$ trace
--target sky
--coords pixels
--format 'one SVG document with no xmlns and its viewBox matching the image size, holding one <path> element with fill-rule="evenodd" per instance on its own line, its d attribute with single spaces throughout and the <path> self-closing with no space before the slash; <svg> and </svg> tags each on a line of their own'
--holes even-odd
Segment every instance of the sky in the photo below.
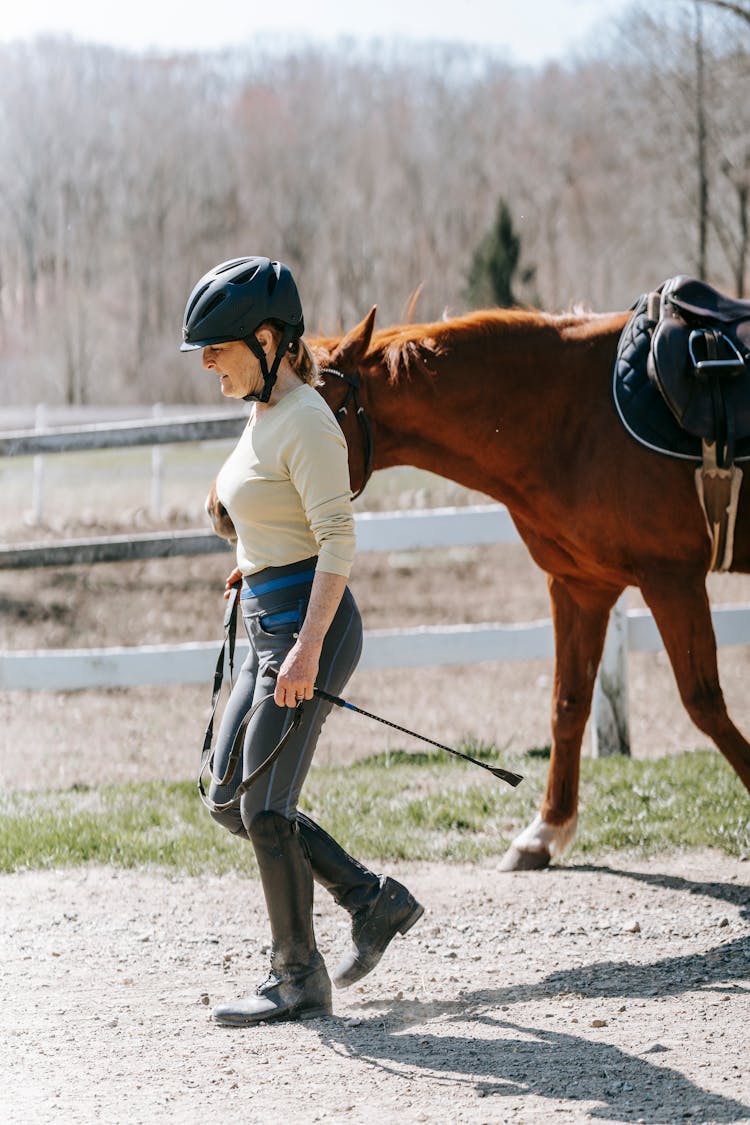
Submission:
<svg viewBox="0 0 750 1125">
<path fill-rule="evenodd" d="M 500 51 L 511 63 L 537 65 L 564 57 L 585 45 L 586 38 L 630 6 L 633 0 L 264 0 L 128 0 L 111 6 L 104 0 L 24 0 L 4 4 L 0 27 L 0 42 L 28 39 L 45 32 L 66 33 L 75 38 L 135 50 L 207 50 L 249 43 L 261 33 L 331 42 L 346 37 L 364 41 L 376 38 L 425 39 L 484 44 Z"/>
</svg>

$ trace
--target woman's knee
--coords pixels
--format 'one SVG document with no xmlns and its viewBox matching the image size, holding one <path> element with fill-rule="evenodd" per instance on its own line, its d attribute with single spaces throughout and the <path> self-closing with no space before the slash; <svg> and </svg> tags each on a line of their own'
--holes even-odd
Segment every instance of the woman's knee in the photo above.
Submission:
<svg viewBox="0 0 750 1125">
<path fill-rule="evenodd" d="M 254 800 L 252 792 L 242 796 L 240 808 L 241 818 L 247 836 L 252 838 L 253 825 L 266 814 L 274 814 L 292 821 L 296 820 L 296 801 L 292 800 L 289 794 L 275 794 L 264 801 Z"/>
<path fill-rule="evenodd" d="M 234 808 L 222 811 L 214 810 L 210 810 L 210 814 L 214 821 L 234 835 L 245 837 L 248 835 L 244 824 L 239 806 L 235 806 Z"/>
<path fill-rule="evenodd" d="M 297 832 L 296 818 L 289 818 L 279 811 L 272 809 L 264 809 L 255 813 L 247 828 L 248 837 L 253 843 L 260 842 L 266 842 L 280 831 L 285 834 Z"/>
</svg>

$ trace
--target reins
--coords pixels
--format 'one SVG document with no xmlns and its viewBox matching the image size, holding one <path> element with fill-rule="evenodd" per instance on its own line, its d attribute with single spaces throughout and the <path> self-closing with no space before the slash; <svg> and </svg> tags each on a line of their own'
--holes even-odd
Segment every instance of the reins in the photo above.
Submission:
<svg viewBox="0 0 750 1125">
<path fill-rule="evenodd" d="M 342 403 L 334 412 L 341 425 L 348 411 L 349 404 L 352 403 L 361 430 L 363 441 L 364 475 L 362 485 L 353 495 L 354 500 L 361 495 L 372 474 L 373 454 L 373 440 L 371 426 L 364 409 L 359 400 L 360 380 L 358 372 L 351 376 L 331 367 L 320 368 L 320 374 L 329 374 L 341 379 L 347 386 L 346 394 Z"/>
<path fill-rule="evenodd" d="M 214 802 L 205 790 L 204 776 L 208 770 L 211 782 L 218 786 L 226 785 L 232 778 L 242 754 L 245 732 L 250 722 L 259 709 L 274 698 L 272 692 L 258 700 L 244 717 L 233 742 L 226 768 L 222 776 L 218 778 L 213 771 L 213 726 L 224 677 L 227 653 L 230 689 L 233 684 L 233 677 L 239 583 L 230 588 L 228 604 L 224 618 L 224 637 L 214 673 L 210 716 L 204 738 L 197 784 L 201 800 L 211 812 L 224 812 L 235 806 L 256 781 L 273 765 L 299 726 L 303 716 L 303 702 L 296 705 L 290 726 L 267 757 L 248 777 L 244 778 L 229 801 L 221 803 Z"/>
</svg>

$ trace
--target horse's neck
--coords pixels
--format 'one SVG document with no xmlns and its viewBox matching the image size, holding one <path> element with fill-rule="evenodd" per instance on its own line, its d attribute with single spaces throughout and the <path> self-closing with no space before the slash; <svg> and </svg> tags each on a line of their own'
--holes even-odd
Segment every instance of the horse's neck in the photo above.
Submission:
<svg viewBox="0 0 750 1125">
<path fill-rule="evenodd" d="M 592 318 L 590 332 L 584 319 L 581 334 L 542 327 L 523 333 L 485 335 L 435 360 L 432 374 L 416 370 L 393 381 L 382 367 L 368 381 L 368 410 L 376 427 L 375 468 L 407 464 L 423 468 L 499 499 L 519 511 L 525 508 L 546 473 L 550 444 L 565 440 L 566 425 L 597 399 L 606 398 L 609 370 L 621 324 L 607 325 L 603 318 Z"/>
<path fill-rule="evenodd" d="M 478 445 L 486 449 L 488 437 L 484 434 L 479 442 L 475 435 L 477 418 L 482 417 L 477 405 L 469 399 L 463 399 L 436 383 L 422 393 L 412 380 L 408 386 L 396 388 L 385 385 L 381 388 L 374 385 L 369 410 L 375 431 L 374 450 L 374 467 L 378 469 L 402 465 L 411 465 L 455 481 L 467 487 L 496 495 L 501 481 L 489 484 L 495 470 L 488 472 L 488 463 L 476 455 L 480 452 Z M 505 457 L 509 471 L 512 457 Z"/>
</svg>

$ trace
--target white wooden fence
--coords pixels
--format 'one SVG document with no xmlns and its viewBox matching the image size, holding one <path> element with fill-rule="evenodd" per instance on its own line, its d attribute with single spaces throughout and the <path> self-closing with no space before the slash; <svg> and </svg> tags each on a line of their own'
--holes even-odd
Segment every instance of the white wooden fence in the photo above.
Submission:
<svg viewBox="0 0 750 1125">
<path fill-rule="evenodd" d="M 0 690 L 49 690 L 60 691 L 209 682 L 212 671 L 219 642 L 71 650 L 6 651 L 0 654 Z M 462 625 L 366 631 L 361 668 L 365 669 L 408 668 L 554 658 L 554 638 L 550 619 L 522 623 Z M 519 541 L 506 509 L 500 505 L 481 506 L 392 513 L 362 513 L 356 517 L 359 549 L 396 551 Z M 595 756 L 628 752 L 627 653 L 661 651 L 663 644 L 650 612 L 625 609 L 625 595 L 612 613 L 603 662 L 597 678 L 592 715 L 592 750 Z M 713 621 L 719 646 L 750 643 L 750 606 L 720 606 L 713 609 Z M 246 649 L 238 643 L 238 660 Z"/>
<path fill-rule="evenodd" d="M 0 690 L 75 690 L 207 682 L 211 675 L 219 642 L 74 650 L 7 651 L 0 654 Z M 550 619 L 524 623 L 463 625 L 397 630 L 371 630 L 366 633 L 361 667 L 366 670 L 554 658 L 554 638 Z M 364 513 L 356 516 L 358 546 L 361 551 L 391 551 L 516 542 L 519 537 L 505 507 L 494 505 L 392 513 Z M 627 611 L 624 594 L 613 612 L 594 694 L 592 736 L 594 756 L 630 752 L 627 701 L 627 652 L 660 650 L 663 646 L 654 622 L 648 611 Z M 139 427 L 131 422 L 115 428 L 99 426 L 54 434 L 0 434 L 0 451 L 8 455 L 107 445 L 113 436 L 115 444 L 145 444 L 145 435 L 156 444 L 173 440 L 202 440 L 206 432 L 195 428 L 195 422 L 183 420 Z M 109 540 L 85 542 L 90 555 L 71 555 L 65 562 L 178 553 L 199 553 L 222 544 L 216 539 L 209 545 L 203 532 L 184 532 L 182 541 L 172 536 L 115 537 Z M 712 611 L 718 645 L 750 644 L 750 606 L 722 606 Z M 0 566 L 58 565 L 53 548 L 45 546 L 14 547 Z M 212 431 L 217 421 L 224 429 L 229 418 L 206 420 Z M 34 551 L 41 558 L 47 550 L 46 561 L 34 562 Z M 245 648 L 239 643 L 237 659 L 241 659 Z M 63 543 L 57 550 L 74 549 Z"/>
<path fill-rule="evenodd" d="M 162 516 L 162 486 L 164 471 L 161 444 L 236 437 L 247 418 L 247 410 L 240 410 L 234 404 L 210 413 L 203 408 L 169 407 L 157 403 L 150 407 L 112 408 L 105 412 L 110 416 L 105 422 L 101 417 L 102 410 L 79 408 L 52 408 L 39 403 L 33 413 L 33 428 L 29 427 L 29 412 L 22 409 L 0 411 L 0 416 L 15 427 L 0 433 L 0 457 L 33 456 L 33 477 L 31 513 L 34 523 L 39 524 L 43 521 L 46 496 L 45 454 L 119 447 L 152 446 L 150 512 L 155 520 Z M 68 425 L 51 425 L 52 420 L 68 420 Z M 20 420 L 25 428 L 15 428 Z"/>
</svg>

